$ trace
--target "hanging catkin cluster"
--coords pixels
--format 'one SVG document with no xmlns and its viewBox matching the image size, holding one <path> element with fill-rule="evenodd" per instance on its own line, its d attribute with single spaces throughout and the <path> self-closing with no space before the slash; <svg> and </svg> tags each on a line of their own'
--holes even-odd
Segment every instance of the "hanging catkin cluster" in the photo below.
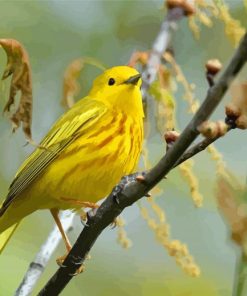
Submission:
<svg viewBox="0 0 247 296">
<path fill-rule="evenodd" d="M 195 85 L 191 83 L 189 83 L 180 67 L 176 62 L 173 56 L 168 52 L 167 51 L 164 55 L 165 60 L 171 65 L 175 77 L 177 82 L 182 84 L 182 85 L 184 89 L 184 93 L 183 98 L 188 102 L 189 108 L 189 113 L 195 113 L 197 110 L 199 106 L 199 104 L 198 100 L 195 100 L 194 95 Z"/>
<path fill-rule="evenodd" d="M 117 228 L 117 242 L 125 249 L 131 248 L 132 244 L 131 240 L 127 237 L 127 233 L 124 228 L 125 224 L 125 222 L 123 218 L 122 217 L 118 217 L 116 222 Z"/>
<path fill-rule="evenodd" d="M 147 200 L 153 215 L 150 214 L 148 208 L 143 206 L 141 202 L 138 203 L 140 209 L 141 215 L 146 222 L 149 227 L 154 233 L 157 240 L 167 251 L 170 256 L 174 257 L 176 262 L 187 274 L 191 276 L 196 277 L 200 275 L 200 270 L 194 261 L 193 257 L 189 253 L 186 245 L 182 243 L 178 240 L 171 240 L 170 235 L 170 227 L 166 219 L 165 211 L 156 203 L 154 197 L 149 197 Z M 149 160 L 147 147 L 144 145 L 143 153 L 143 157 L 145 168 L 148 169 L 151 165 Z M 152 191 L 152 195 L 161 193 L 161 189 L 157 185 Z M 175 138 L 179 136 L 175 131 Z M 154 218 L 156 215 L 156 219 Z"/>
<path fill-rule="evenodd" d="M 189 17 L 189 26 L 192 32 L 196 39 L 199 39 L 200 35 L 200 29 L 199 25 L 200 23 L 208 27 L 212 27 L 213 25 L 214 19 L 220 20 L 224 25 L 226 35 L 235 47 L 243 36 L 246 30 L 241 25 L 239 21 L 234 19 L 230 14 L 229 9 L 224 0 L 213 0 L 209 1 L 203 0 L 195 0 L 195 5 L 196 13 Z"/>
<path fill-rule="evenodd" d="M 187 160 L 187 161 L 181 164 L 180 164 L 179 168 L 182 175 L 185 179 L 187 182 L 189 186 L 192 199 L 196 207 L 201 207 L 203 202 L 203 197 L 199 191 L 199 186 L 198 179 L 192 170 L 193 164 L 193 160 Z"/>
<path fill-rule="evenodd" d="M 170 256 L 174 257 L 177 264 L 189 275 L 193 277 L 198 277 L 200 274 L 200 268 L 196 264 L 193 257 L 190 254 L 186 245 L 182 243 L 178 240 L 171 240 L 170 235 L 170 231 L 169 226 L 166 221 L 165 213 L 164 212 L 153 199 L 149 200 L 151 207 L 158 217 L 158 221 L 150 216 L 147 208 L 140 206 L 141 215 L 146 221 L 148 225 L 154 232 L 157 240 L 167 251 Z"/>
<path fill-rule="evenodd" d="M 245 30 L 241 25 L 239 21 L 233 18 L 230 14 L 229 9 L 225 3 L 224 2 L 221 4 L 220 5 L 214 0 L 218 8 L 218 18 L 224 23 L 225 29 L 225 33 L 234 46 L 235 47 L 239 44 L 240 40 L 243 36 L 245 32 Z"/>
</svg>

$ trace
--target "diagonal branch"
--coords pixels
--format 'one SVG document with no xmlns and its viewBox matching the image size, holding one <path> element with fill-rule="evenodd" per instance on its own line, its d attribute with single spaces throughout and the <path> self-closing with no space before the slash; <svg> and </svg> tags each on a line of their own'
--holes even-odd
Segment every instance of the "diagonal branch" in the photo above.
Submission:
<svg viewBox="0 0 247 296">
<path fill-rule="evenodd" d="M 206 98 L 195 115 L 175 143 L 173 147 L 169 149 L 164 157 L 147 173 L 144 182 L 134 181 L 129 184 L 121 191 L 116 195 L 113 191 L 101 205 L 94 216 L 89 217 L 88 222 L 88 227 L 84 227 L 74 246 L 64 262 L 64 267 L 59 268 L 39 294 L 41 296 L 46 295 L 57 295 L 63 290 L 73 277 L 78 269 L 84 261 L 86 256 L 103 230 L 123 211 L 125 207 L 131 206 L 135 202 L 142 197 L 159 182 L 166 176 L 186 150 L 192 143 L 199 134 L 197 127 L 209 117 L 222 99 L 231 82 L 241 69 L 247 60 L 247 33 L 245 35 L 232 59 L 223 74 L 215 85 L 209 89 Z"/>
</svg>

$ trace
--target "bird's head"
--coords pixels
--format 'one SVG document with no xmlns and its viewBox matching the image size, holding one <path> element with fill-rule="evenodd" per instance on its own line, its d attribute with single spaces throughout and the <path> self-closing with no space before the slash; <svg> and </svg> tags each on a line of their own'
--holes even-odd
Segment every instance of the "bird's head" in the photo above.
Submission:
<svg viewBox="0 0 247 296">
<path fill-rule="evenodd" d="M 129 113 L 133 111 L 133 112 L 143 112 L 141 93 L 140 89 L 142 81 L 140 73 L 135 69 L 131 67 L 125 66 L 118 66 L 106 70 L 94 80 L 93 86 L 89 94 L 89 96 L 95 99 L 99 100 L 103 102 L 110 107 Z"/>
</svg>

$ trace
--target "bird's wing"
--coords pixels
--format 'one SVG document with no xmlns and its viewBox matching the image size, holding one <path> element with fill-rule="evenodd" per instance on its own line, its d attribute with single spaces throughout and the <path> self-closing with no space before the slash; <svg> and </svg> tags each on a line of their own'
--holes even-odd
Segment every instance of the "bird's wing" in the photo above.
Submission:
<svg viewBox="0 0 247 296">
<path fill-rule="evenodd" d="M 102 115 L 106 113 L 107 109 L 104 104 L 100 102 L 87 97 L 77 103 L 57 121 L 45 137 L 40 144 L 40 148 L 37 148 L 27 159 L 20 168 L 10 186 L 8 194 L 0 210 L 0 216 L 3 214 L 12 201 L 38 177 L 45 168 L 51 164 L 54 159 L 80 135 L 82 135 L 88 127 L 90 127 L 102 117 Z"/>
</svg>

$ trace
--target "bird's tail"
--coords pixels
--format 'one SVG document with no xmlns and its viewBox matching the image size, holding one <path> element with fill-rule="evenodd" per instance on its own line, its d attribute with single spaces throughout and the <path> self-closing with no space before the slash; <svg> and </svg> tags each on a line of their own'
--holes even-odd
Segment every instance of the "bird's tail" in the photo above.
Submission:
<svg viewBox="0 0 247 296">
<path fill-rule="evenodd" d="M 3 250 L 7 244 L 22 219 L 26 216 L 30 214 L 34 211 L 34 207 L 27 203 L 23 199 L 19 199 L 15 201 L 14 201 L 8 206 L 6 210 L 5 210 L 0 213 L 0 255 Z"/>
<path fill-rule="evenodd" d="M 8 209 L 7 211 L 2 213 L 0 212 L 0 254 L 1 254 L 8 242 L 14 233 L 16 229 L 20 222 L 17 221 L 19 220 L 13 220 L 14 217 L 10 218 Z M 2 208 L 2 204 L 0 204 L 0 208 Z M 6 216 L 5 214 L 6 213 Z"/>
<path fill-rule="evenodd" d="M 13 225 L 12 226 L 1 233 L 0 234 L 0 254 L 1 254 L 8 242 L 14 233 L 16 229 L 20 223 L 19 221 L 18 223 L 17 223 Z"/>
</svg>

